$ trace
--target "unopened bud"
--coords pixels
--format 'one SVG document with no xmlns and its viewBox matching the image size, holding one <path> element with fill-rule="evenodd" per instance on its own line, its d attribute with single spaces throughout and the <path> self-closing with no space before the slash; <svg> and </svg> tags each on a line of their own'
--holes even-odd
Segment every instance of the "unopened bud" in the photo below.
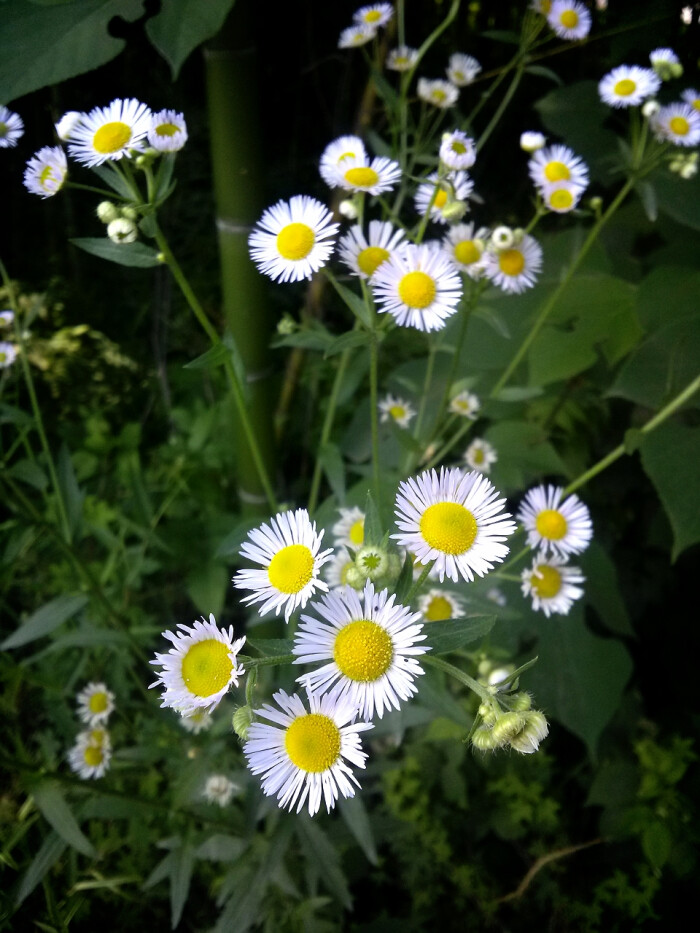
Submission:
<svg viewBox="0 0 700 933">
<path fill-rule="evenodd" d="M 522 133 L 520 139 L 520 146 L 523 151 L 530 153 L 537 151 L 545 146 L 546 142 L 546 138 L 542 133 L 534 131 L 527 131 Z"/>
<path fill-rule="evenodd" d="M 120 212 L 116 205 L 109 201 L 102 201 L 97 205 L 96 214 L 99 220 L 105 224 L 108 224 L 120 216 Z"/>
<path fill-rule="evenodd" d="M 490 245 L 495 251 L 499 252 L 511 248 L 514 243 L 514 237 L 513 230 L 505 225 L 502 225 L 495 228 L 491 234 Z"/>
<path fill-rule="evenodd" d="M 469 209 L 466 202 L 456 200 L 454 201 L 448 201 L 441 209 L 442 216 L 449 224 L 454 224 L 460 221 Z"/>
<path fill-rule="evenodd" d="M 356 565 L 353 565 L 348 568 L 345 577 L 346 584 L 359 591 L 364 589 L 366 578 L 363 574 L 361 574 Z"/>
<path fill-rule="evenodd" d="M 529 693 L 522 692 L 512 696 L 510 699 L 510 703 L 512 710 L 522 712 L 530 710 L 532 701 Z"/>
<path fill-rule="evenodd" d="M 128 205 L 121 208 L 121 216 L 129 220 L 134 221 L 138 220 L 139 216 L 139 212 L 133 207 Z"/>
<path fill-rule="evenodd" d="M 500 745 L 494 741 L 493 733 L 491 729 L 484 726 L 479 726 L 474 732 L 471 738 L 471 743 L 473 747 L 483 751 L 491 751 L 496 749 Z"/>
<path fill-rule="evenodd" d="M 496 722 L 497 714 L 493 707 L 489 704 L 483 703 L 479 706 L 478 713 L 482 719 L 484 726 L 491 727 Z"/>
<path fill-rule="evenodd" d="M 358 209 L 353 200 L 347 199 L 340 202 L 338 209 L 341 215 L 350 220 L 356 220 L 359 214 Z"/>
<path fill-rule="evenodd" d="M 124 244 L 134 242 L 137 238 L 137 228 L 135 223 L 131 220 L 122 217 L 114 220 L 107 225 L 107 235 L 112 242 L 119 244 Z"/>
<path fill-rule="evenodd" d="M 249 728 L 253 720 L 253 712 L 250 706 L 247 705 L 242 707 L 237 708 L 234 713 L 232 719 L 232 727 L 237 736 L 243 741 L 247 740 Z"/>
<path fill-rule="evenodd" d="M 388 552 L 381 548 L 369 545 L 359 549 L 356 556 L 355 565 L 361 575 L 370 580 L 375 581 L 386 574 L 389 568 Z"/>
<path fill-rule="evenodd" d="M 507 712 L 498 718 L 492 729 L 494 741 L 499 747 L 509 743 L 523 728 L 525 724 L 525 714 L 517 712 Z"/>
<path fill-rule="evenodd" d="M 654 116 L 658 113 L 660 109 L 660 105 L 658 101 L 654 99 L 650 99 L 645 102 L 642 107 L 642 115 L 648 119 Z"/>
<path fill-rule="evenodd" d="M 277 332 L 281 335 L 289 335 L 295 332 L 297 325 L 293 318 L 289 314 L 285 314 L 280 320 L 277 325 Z"/>
<path fill-rule="evenodd" d="M 510 746 L 522 754 L 530 754 L 535 752 L 539 747 L 540 742 L 548 735 L 548 724 L 544 715 L 538 711 L 531 711 L 524 714 L 525 719 L 525 723 L 522 729 L 510 739 Z"/>
</svg>

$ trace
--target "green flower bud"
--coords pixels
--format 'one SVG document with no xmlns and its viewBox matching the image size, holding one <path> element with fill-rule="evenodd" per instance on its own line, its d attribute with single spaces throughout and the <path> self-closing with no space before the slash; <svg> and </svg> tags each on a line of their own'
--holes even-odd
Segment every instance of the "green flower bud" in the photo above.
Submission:
<svg viewBox="0 0 700 933">
<path fill-rule="evenodd" d="M 119 210 L 115 204 L 109 201 L 102 201 L 97 205 L 96 212 L 98 219 L 105 224 L 108 224 L 120 216 Z"/>
<path fill-rule="evenodd" d="M 492 730 L 484 726 L 481 726 L 476 729 L 471 738 L 471 743 L 473 747 L 483 751 L 492 751 L 499 747 L 499 743 L 495 743 Z"/>
<path fill-rule="evenodd" d="M 277 332 L 281 335 L 288 335 L 293 333 L 297 330 L 297 325 L 293 318 L 289 314 L 285 314 L 280 320 L 277 325 Z"/>
<path fill-rule="evenodd" d="M 374 582 L 386 574 L 389 568 L 389 556 L 387 551 L 376 546 L 366 545 L 359 549 L 356 555 L 355 565 L 361 575 Z"/>
<path fill-rule="evenodd" d="M 107 227 L 107 235 L 111 241 L 118 244 L 122 244 L 134 242 L 137 238 L 138 233 L 136 224 L 131 220 L 121 217 L 110 222 Z"/>
<path fill-rule="evenodd" d="M 456 224 L 463 218 L 468 209 L 467 203 L 458 200 L 450 201 L 448 201 L 441 209 L 441 214 L 446 221 L 451 224 Z"/>
<path fill-rule="evenodd" d="M 523 729 L 526 721 L 525 714 L 517 712 L 507 712 L 498 718 L 492 729 L 494 741 L 498 747 L 506 745 Z"/>
<path fill-rule="evenodd" d="M 136 221 L 139 217 L 139 212 L 133 207 L 129 206 L 125 206 L 121 208 L 121 216 L 129 220 Z"/>
<path fill-rule="evenodd" d="M 363 589 L 367 578 L 362 574 L 355 564 L 347 569 L 345 576 L 345 583 L 358 591 Z"/>
<path fill-rule="evenodd" d="M 531 707 L 531 695 L 525 692 L 524 692 L 513 695 L 510 699 L 510 705 L 512 710 L 522 712 L 529 710 Z"/>
<path fill-rule="evenodd" d="M 253 712 L 250 706 L 245 706 L 237 708 L 234 713 L 232 719 L 232 727 L 237 736 L 244 742 L 247 738 L 249 728 L 253 720 Z"/>
<path fill-rule="evenodd" d="M 489 704 L 483 703 L 479 706 L 478 713 L 482 720 L 484 725 L 488 727 L 493 726 L 497 719 L 497 714 L 493 707 Z"/>
<path fill-rule="evenodd" d="M 522 754 L 530 754 L 536 752 L 540 743 L 548 735 L 548 724 L 544 715 L 539 711 L 530 711 L 524 714 L 525 720 L 523 728 L 510 739 L 510 746 Z"/>
</svg>

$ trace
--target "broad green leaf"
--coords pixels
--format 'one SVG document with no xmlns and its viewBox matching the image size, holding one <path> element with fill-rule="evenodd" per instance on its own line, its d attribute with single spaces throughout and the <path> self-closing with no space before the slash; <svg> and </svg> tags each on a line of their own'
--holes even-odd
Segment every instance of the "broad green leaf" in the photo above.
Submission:
<svg viewBox="0 0 700 933">
<path fill-rule="evenodd" d="M 45 473 L 36 462 L 24 459 L 16 462 L 6 471 L 8 475 L 25 483 L 41 491 L 45 490 L 48 485 L 48 479 Z"/>
<path fill-rule="evenodd" d="M 700 462 L 700 427 L 690 427 L 668 420 L 646 436 L 640 448 L 643 467 L 656 489 L 673 530 L 674 540 L 672 555 L 674 562 L 683 550 L 700 540 L 700 474 L 697 467 Z"/>
<path fill-rule="evenodd" d="M 33 424 L 33 418 L 23 410 L 14 406 L 3 402 L 0 405 L 0 424 L 7 423 L 11 423 L 24 426 L 28 426 Z"/>
<path fill-rule="evenodd" d="M 669 170 L 666 162 L 663 167 L 654 172 L 650 177 L 650 182 L 654 185 L 659 209 L 680 223 L 688 226 L 696 230 L 700 230 L 700 174 L 696 175 L 690 179 L 684 179 Z"/>
<path fill-rule="evenodd" d="M 594 539 L 585 552 L 579 557 L 572 561 L 580 566 L 586 578 L 584 586 L 585 599 L 596 611 L 607 628 L 618 635 L 634 636 L 634 631 L 631 625 L 625 604 L 618 586 L 615 566 L 601 546 Z"/>
<path fill-rule="evenodd" d="M 32 892 L 62 855 L 67 845 L 58 834 L 51 831 L 46 837 L 23 877 L 18 891 L 16 903 L 18 907 Z"/>
<path fill-rule="evenodd" d="M 55 831 L 65 842 L 83 854 L 94 858 L 96 854 L 94 847 L 82 832 L 57 783 L 50 781 L 43 781 L 31 788 L 32 796 L 39 810 Z"/>
<path fill-rule="evenodd" d="M 170 65 L 173 81 L 177 78 L 181 66 L 195 48 L 218 32 L 235 1 L 233 0 L 166 0 L 161 5 L 160 12 L 146 22 L 146 33 L 153 44 Z"/>
<path fill-rule="evenodd" d="M 301 815 L 296 818 L 295 826 L 296 832 L 309 865 L 314 867 L 328 889 L 347 910 L 352 910 L 352 902 L 346 878 L 340 866 L 338 851 L 324 832 L 307 815 Z"/>
<path fill-rule="evenodd" d="M 2 13 L 3 23 L 0 32 L 0 100 L 6 103 L 44 86 L 58 84 L 72 77 L 92 70 L 114 58 L 124 47 L 125 41 L 108 34 L 108 25 L 115 16 L 133 21 L 143 14 L 143 0 L 79 0 L 54 6 L 37 5 L 26 0 L 10 0 L 3 4 Z"/>
<path fill-rule="evenodd" d="M 62 595 L 49 602 L 34 613 L 11 635 L 0 644 L 0 649 L 4 650 L 18 647 L 48 634 L 57 628 L 64 622 L 78 613 L 88 603 L 88 597 L 83 595 Z"/>
<path fill-rule="evenodd" d="M 661 265 L 652 269 L 637 286 L 637 300 L 636 311 L 641 325 L 649 334 L 669 324 L 698 317 L 700 310 L 698 298 L 700 294 L 700 272 L 682 265 Z"/>
<path fill-rule="evenodd" d="M 350 798 L 340 797 L 338 803 L 340 814 L 372 865 L 378 865 L 378 855 L 370 821 L 365 805 L 360 794 Z"/>
<path fill-rule="evenodd" d="M 361 330 L 351 330 L 335 338 L 325 351 L 326 358 L 343 352 L 346 350 L 367 345 L 368 341 L 367 333 Z"/>
<path fill-rule="evenodd" d="M 423 628 L 423 632 L 427 637 L 422 644 L 431 648 L 431 653 L 438 654 L 445 654 L 456 650 L 464 645 L 483 638 L 490 632 L 497 618 L 493 615 L 475 615 L 472 616 L 444 621 L 427 623 Z"/>
<path fill-rule="evenodd" d="M 632 671 L 632 662 L 626 648 L 618 640 L 601 638 L 591 633 L 584 623 L 582 610 L 579 604 L 566 616 L 556 616 L 548 620 L 542 616 L 537 664 L 528 675 L 528 687 L 532 689 L 538 706 L 584 741 L 591 757 L 595 759 L 599 737 L 619 706 L 623 692 Z"/>
<path fill-rule="evenodd" d="M 342 502 L 345 496 L 345 469 L 342 456 L 337 446 L 331 443 L 327 443 L 319 451 L 319 460 L 333 492 L 337 499 Z"/>
<path fill-rule="evenodd" d="M 539 396 L 543 395 L 543 388 L 536 386 L 504 386 L 496 395 L 492 396 L 493 400 L 499 402 L 519 402 L 526 401 Z"/>
<path fill-rule="evenodd" d="M 272 347 L 283 347 L 288 346 L 325 352 L 334 340 L 333 335 L 320 325 L 315 324 L 308 329 L 303 329 L 291 334 L 276 337 L 272 342 Z"/>
<path fill-rule="evenodd" d="M 138 242 L 117 244 L 105 237 L 102 238 L 71 238 L 70 242 L 79 248 L 97 257 L 111 261 L 124 266 L 146 268 L 161 265 L 157 251 L 142 243 Z"/>
<path fill-rule="evenodd" d="M 673 841 L 669 827 L 659 819 L 653 819 L 644 826 L 641 839 L 643 851 L 655 869 L 660 869 L 667 861 L 672 851 Z"/>
<path fill-rule="evenodd" d="M 608 808 L 619 808 L 627 806 L 635 802 L 639 785 L 639 773 L 631 761 L 616 761 L 604 762 L 597 773 L 589 790 L 586 805 L 596 805 Z"/>
<path fill-rule="evenodd" d="M 538 425 L 523 421 L 503 420 L 495 423 L 484 432 L 485 439 L 494 446 L 499 460 L 493 465 L 491 474 L 496 487 L 506 490 L 520 489 L 543 474 L 552 474 L 567 475 L 567 468 Z"/>
</svg>

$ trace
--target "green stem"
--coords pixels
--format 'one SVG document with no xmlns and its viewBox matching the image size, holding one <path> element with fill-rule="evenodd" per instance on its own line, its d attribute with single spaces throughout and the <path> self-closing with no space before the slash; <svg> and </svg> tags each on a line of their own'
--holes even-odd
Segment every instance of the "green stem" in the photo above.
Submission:
<svg viewBox="0 0 700 933">
<path fill-rule="evenodd" d="M 240 662 L 247 668 L 256 668 L 270 666 L 279 666 L 287 664 L 293 664 L 297 657 L 291 653 L 286 655 L 265 657 L 261 658 L 253 658 L 242 655 L 239 655 Z"/>
<path fill-rule="evenodd" d="M 471 419 L 466 419 L 464 424 L 460 428 L 450 439 L 430 460 L 424 469 L 430 469 L 438 463 L 445 457 L 473 426 Z"/>
<path fill-rule="evenodd" d="M 373 312 L 373 325 L 370 334 L 370 409 L 373 477 L 377 507 L 381 510 L 381 479 L 379 457 L 378 405 L 378 347 L 376 327 Z"/>
<path fill-rule="evenodd" d="M 506 384 L 521 362 L 564 291 L 577 271 L 602 229 L 622 203 L 634 185 L 634 179 L 630 178 L 625 184 L 606 211 L 594 225 L 576 257 L 568 269 L 563 278 L 543 306 L 535 322 L 508 366 L 492 390 L 491 397 L 495 397 Z"/>
<path fill-rule="evenodd" d="M 498 107 L 486 128 L 481 134 L 476 143 L 476 150 L 480 153 L 483 147 L 500 120 L 517 89 L 523 74 L 525 65 L 524 61 L 521 59 L 517 65 L 515 73 L 507 90 Z"/>
<path fill-rule="evenodd" d="M 321 458 L 320 454 L 330 437 L 337 407 L 340 388 L 352 353 L 351 349 L 346 349 L 342 353 L 335 375 L 321 433 L 308 501 L 308 511 L 311 516 L 315 510 L 317 505 L 322 471 Z"/>
<path fill-rule="evenodd" d="M 434 560 L 426 564 L 417 580 L 415 580 L 407 594 L 403 600 L 403 605 L 409 605 L 414 596 L 420 589 L 427 578 L 435 562 Z"/>
<path fill-rule="evenodd" d="M 421 657 L 421 662 L 449 674 L 478 695 L 483 702 L 490 704 L 493 702 L 493 697 L 484 686 L 480 684 L 473 678 L 455 666 L 446 662 L 441 659 L 430 654 L 426 654 Z"/>
</svg>

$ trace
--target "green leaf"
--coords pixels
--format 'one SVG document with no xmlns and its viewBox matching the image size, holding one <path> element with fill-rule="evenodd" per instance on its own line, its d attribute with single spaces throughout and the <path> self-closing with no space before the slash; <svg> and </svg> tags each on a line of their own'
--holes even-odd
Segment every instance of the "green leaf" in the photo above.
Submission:
<svg viewBox="0 0 700 933">
<path fill-rule="evenodd" d="M 334 494 L 341 503 L 344 499 L 346 486 L 345 479 L 345 468 L 343 458 L 337 445 L 331 443 L 327 443 L 320 448 L 318 456 L 322 467 Z"/>
<path fill-rule="evenodd" d="M 117 194 L 129 201 L 134 201 L 134 192 L 125 179 L 114 166 L 108 162 L 102 165 L 92 166 L 91 169 L 101 180 Z"/>
<path fill-rule="evenodd" d="M 308 329 L 303 329 L 291 334 L 276 337 L 272 342 L 272 347 L 284 347 L 286 346 L 325 352 L 334 340 L 333 335 L 326 329 L 320 325 L 314 324 Z"/>
<path fill-rule="evenodd" d="M 402 603 L 409 591 L 413 582 L 414 561 L 411 555 L 407 553 L 398 579 L 395 585 L 396 599 L 397 603 Z"/>
<path fill-rule="evenodd" d="M 214 834 L 199 846 L 196 852 L 196 858 L 211 861 L 232 862 L 236 861 L 248 846 L 248 843 L 243 839 L 224 834 Z"/>
<path fill-rule="evenodd" d="M 506 386 L 500 390 L 497 394 L 491 397 L 496 401 L 501 402 L 519 402 L 526 401 L 539 396 L 543 395 L 543 388 L 536 386 Z"/>
<path fill-rule="evenodd" d="M 314 866 L 320 877 L 341 904 L 348 910 L 352 910 L 352 901 L 345 876 L 342 871 L 337 850 L 323 831 L 313 823 L 310 817 L 300 815 L 296 820 L 295 829 L 309 866 Z"/>
<path fill-rule="evenodd" d="M 351 330 L 335 338 L 326 349 L 325 354 L 326 358 L 343 352 L 346 350 L 367 345 L 368 341 L 368 337 L 366 332 L 361 330 Z"/>
<path fill-rule="evenodd" d="M 70 242 L 79 248 L 93 255 L 125 266 L 145 268 L 161 265 L 157 251 L 141 242 L 125 243 L 117 244 L 106 238 L 71 238 Z"/>
<path fill-rule="evenodd" d="M 431 648 L 431 653 L 438 654 L 445 654 L 456 650 L 466 644 L 483 638 L 490 632 L 497 618 L 493 615 L 473 615 L 468 617 L 428 623 L 423 628 L 423 633 L 427 636 L 423 644 Z"/>
<path fill-rule="evenodd" d="M 542 618 L 542 632 L 539 644 L 539 661 L 529 675 L 528 684 L 532 688 L 538 706 L 584 741 L 591 757 L 595 759 L 598 740 L 603 730 L 619 707 L 624 689 L 632 671 L 632 660 L 624 647 L 618 640 L 601 638 L 591 633 L 584 623 L 581 605 L 574 607 L 568 616 L 557 617 L 555 624 Z"/>
<path fill-rule="evenodd" d="M 552 474 L 567 475 L 567 468 L 539 426 L 524 421 L 502 420 L 489 427 L 484 434 L 485 439 L 496 448 L 498 460 L 492 468 L 493 481 L 496 486 L 505 490 L 520 489 L 543 474 Z"/>
<path fill-rule="evenodd" d="M 563 86 L 564 83 L 557 73 L 547 67 L 536 65 L 529 65 L 523 70 L 527 73 L 546 78 L 559 86 Z"/>
<path fill-rule="evenodd" d="M 700 475 L 698 471 L 700 460 L 700 428 L 669 421 L 664 423 L 646 436 L 641 446 L 641 458 L 644 469 L 654 485 L 663 505 L 673 530 L 674 540 L 672 555 L 674 562 L 683 550 L 700 540 Z"/>
<path fill-rule="evenodd" d="M 654 186 L 649 181 L 641 180 L 635 184 L 635 189 L 641 200 L 644 210 L 649 221 L 653 223 L 658 219 L 658 203 Z"/>
<path fill-rule="evenodd" d="M 265 657 L 271 657 L 291 654 L 294 643 L 292 639 L 252 639 L 248 637 L 246 643 L 246 647 L 251 646 L 257 651 Z"/>
<path fill-rule="evenodd" d="M 33 418 L 21 409 L 3 402 L 0 405 L 0 424 L 9 423 L 25 426 L 29 426 L 33 424 Z"/>
<path fill-rule="evenodd" d="M 88 597 L 83 595 L 62 595 L 49 602 L 34 613 L 11 635 L 0 644 L 0 649 L 4 650 L 18 647 L 48 634 L 57 628 L 64 622 L 78 613 L 88 603 Z"/>
<path fill-rule="evenodd" d="M 17 896 L 16 905 L 19 906 L 32 892 L 61 856 L 66 848 L 66 844 L 58 834 L 52 831 L 47 835 L 22 879 Z"/>
<path fill-rule="evenodd" d="M 109 34 L 108 25 L 115 16 L 133 21 L 143 14 L 143 0 L 81 0 L 49 7 L 19 0 L 3 4 L 3 27 L 0 31 L 0 100 L 6 103 L 44 86 L 58 84 L 72 77 L 92 70 L 114 58 L 124 48 L 125 42 Z"/>
<path fill-rule="evenodd" d="M 364 545 L 380 546 L 383 538 L 383 529 L 381 519 L 373 497 L 371 491 L 368 489 L 365 507 L 364 534 Z"/>
<path fill-rule="evenodd" d="M 586 602 L 594 608 L 608 629 L 618 635 L 634 636 L 634 631 L 630 622 L 625 603 L 618 586 L 616 567 L 601 546 L 594 539 L 585 552 L 573 562 L 579 564 L 586 578 L 584 586 Z"/>
<path fill-rule="evenodd" d="M 24 459 L 16 462 L 6 471 L 8 475 L 21 481 L 40 491 L 46 490 L 48 484 L 48 479 L 46 475 L 36 462 Z"/>
<path fill-rule="evenodd" d="M 641 839 L 642 849 L 654 868 L 659 869 L 666 863 L 672 851 L 673 841 L 670 831 L 665 823 L 658 819 L 647 822 L 643 830 Z"/>
<path fill-rule="evenodd" d="M 199 612 L 208 618 L 211 612 L 216 618 L 221 614 L 230 582 L 230 576 L 228 568 L 209 558 L 205 563 L 192 568 L 187 575 L 186 591 Z"/>
<path fill-rule="evenodd" d="M 195 858 L 194 849 L 189 843 L 185 843 L 171 853 L 170 883 L 171 929 L 175 929 L 180 921 L 189 891 Z"/>
<path fill-rule="evenodd" d="M 39 810 L 55 831 L 66 843 L 85 855 L 94 858 L 96 854 L 94 847 L 82 832 L 57 783 L 53 781 L 44 781 L 31 788 L 32 796 Z"/>
<path fill-rule="evenodd" d="M 649 177 L 654 186 L 656 192 L 659 209 L 677 221 L 696 230 L 700 230 L 700 173 L 690 179 L 683 179 L 678 175 L 670 171 L 666 163 Z"/>
<path fill-rule="evenodd" d="M 204 353 L 184 365 L 184 369 L 205 369 L 212 370 L 223 364 L 226 360 L 230 358 L 230 351 L 222 341 L 209 348 L 205 353 Z"/>
<path fill-rule="evenodd" d="M 470 726 L 472 718 L 454 697 L 447 690 L 444 683 L 444 679 L 439 672 L 429 668 L 417 681 L 418 691 L 418 699 L 421 705 L 441 717 L 457 723 L 466 730 Z"/>
<path fill-rule="evenodd" d="M 331 283 L 343 301 L 356 317 L 367 329 L 371 329 L 372 323 L 370 310 L 363 299 L 355 293 L 337 281 L 334 277 L 330 277 Z"/>
<path fill-rule="evenodd" d="M 79 487 L 68 448 L 65 444 L 60 448 L 57 466 L 57 476 L 61 494 L 66 511 L 71 537 L 75 537 L 78 533 L 82 523 L 85 494 Z"/>
<path fill-rule="evenodd" d="M 340 814 L 365 854 L 369 862 L 373 865 L 378 865 L 378 855 L 370 821 L 366 808 L 360 794 L 350 798 L 340 797 L 338 803 Z"/>
<path fill-rule="evenodd" d="M 249 532 L 260 525 L 260 518 L 247 518 L 238 523 L 233 529 L 219 544 L 215 552 L 214 557 L 219 558 L 237 555 Z"/>
<path fill-rule="evenodd" d="M 153 44 L 170 65 L 173 81 L 177 78 L 181 66 L 194 49 L 203 42 L 215 35 L 220 29 L 235 0 L 167 0 L 161 4 L 160 12 L 146 22 L 146 33 Z"/>
</svg>

